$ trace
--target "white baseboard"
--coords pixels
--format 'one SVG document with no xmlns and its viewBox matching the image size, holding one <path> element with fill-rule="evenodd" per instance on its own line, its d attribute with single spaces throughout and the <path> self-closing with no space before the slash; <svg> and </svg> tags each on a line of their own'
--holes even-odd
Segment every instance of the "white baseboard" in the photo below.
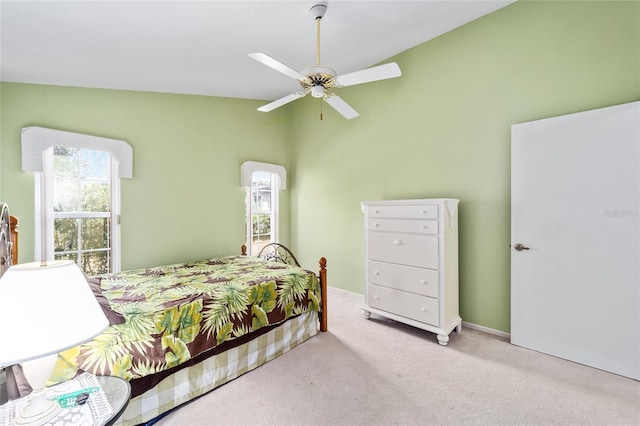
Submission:
<svg viewBox="0 0 640 426">
<path fill-rule="evenodd" d="M 480 325 L 463 321 L 462 324 L 463 329 L 468 328 L 476 330 L 501 337 L 505 338 L 510 339 L 510 333 L 499 330 L 494 329 Z M 362 294 L 343 289 L 337 287 L 327 286 L 332 290 L 338 291 L 349 294 L 353 296 L 360 297 L 364 297 Z"/>
<path fill-rule="evenodd" d="M 490 334 L 505 338 L 510 339 L 510 333 L 509 333 L 480 325 L 463 321 L 462 324 L 463 329 L 468 328 L 480 331 Z"/>
<path fill-rule="evenodd" d="M 338 291 L 352 295 L 357 296 L 363 297 L 365 296 L 361 293 L 358 293 L 340 288 L 327 285 L 328 289 Z"/>
</svg>

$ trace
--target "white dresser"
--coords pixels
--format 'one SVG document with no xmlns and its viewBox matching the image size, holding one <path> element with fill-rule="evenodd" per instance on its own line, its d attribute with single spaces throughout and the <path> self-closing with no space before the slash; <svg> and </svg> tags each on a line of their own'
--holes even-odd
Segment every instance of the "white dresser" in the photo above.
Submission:
<svg viewBox="0 0 640 426">
<path fill-rule="evenodd" d="M 450 333 L 455 329 L 460 333 L 461 321 L 459 314 L 458 281 L 458 236 L 457 217 L 459 199 L 418 199 L 413 200 L 375 201 L 361 203 L 365 218 L 365 272 L 366 286 L 363 313 L 366 319 L 373 313 L 435 333 L 441 345 L 447 345 Z"/>
</svg>

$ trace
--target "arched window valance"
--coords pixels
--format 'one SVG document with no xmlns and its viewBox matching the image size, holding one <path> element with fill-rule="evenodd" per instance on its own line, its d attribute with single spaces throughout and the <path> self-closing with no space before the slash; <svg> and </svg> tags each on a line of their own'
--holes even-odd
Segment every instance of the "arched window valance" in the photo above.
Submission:
<svg viewBox="0 0 640 426">
<path fill-rule="evenodd" d="M 267 172 L 275 174 L 279 177 L 279 183 L 278 188 L 282 190 L 286 189 L 286 169 L 282 166 L 273 164 L 250 161 L 245 161 L 241 167 L 241 186 L 246 187 L 251 187 L 252 183 L 252 174 L 257 171 Z"/>
<path fill-rule="evenodd" d="M 33 126 L 23 128 L 21 132 L 22 160 L 22 170 L 43 172 L 43 152 L 50 147 L 59 146 L 105 151 L 111 154 L 118 163 L 118 173 L 120 178 L 133 178 L 133 151 L 131 146 L 125 141 L 46 128 Z"/>
</svg>

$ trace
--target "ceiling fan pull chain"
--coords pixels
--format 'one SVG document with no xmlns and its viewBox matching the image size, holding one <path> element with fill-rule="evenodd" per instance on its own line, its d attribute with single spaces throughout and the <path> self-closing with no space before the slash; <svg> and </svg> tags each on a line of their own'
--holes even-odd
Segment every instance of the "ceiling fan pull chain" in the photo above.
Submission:
<svg viewBox="0 0 640 426">
<path fill-rule="evenodd" d="M 311 66 L 299 72 L 261 52 L 249 54 L 249 56 L 281 73 L 298 81 L 301 86 L 302 90 L 283 97 L 260 107 L 259 111 L 267 112 L 310 94 L 321 101 L 320 120 L 323 120 L 322 101 L 326 101 L 329 105 L 346 119 L 352 119 L 360 115 L 354 109 L 340 97 L 330 91 L 335 88 L 339 88 L 397 77 L 401 75 L 400 67 L 394 62 L 380 65 L 358 71 L 351 72 L 338 76 L 334 69 L 321 65 L 320 38 L 320 31 L 321 21 L 327 9 L 328 0 L 319 0 L 309 10 L 316 21 L 316 65 Z"/>
</svg>

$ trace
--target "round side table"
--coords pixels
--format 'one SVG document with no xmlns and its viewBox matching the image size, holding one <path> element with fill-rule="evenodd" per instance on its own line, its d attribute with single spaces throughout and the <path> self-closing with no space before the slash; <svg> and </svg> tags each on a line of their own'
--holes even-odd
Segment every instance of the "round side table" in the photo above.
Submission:
<svg viewBox="0 0 640 426">
<path fill-rule="evenodd" d="M 129 382 L 119 377 L 111 376 L 103 376 L 97 375 L 96 377 L 99 383 L 106 395 L 115 413 L 105 422 L 105 426 L 110 426 L 114 424 L 123 413 L 129 403 L 131 391 Z"/>
</svg>

